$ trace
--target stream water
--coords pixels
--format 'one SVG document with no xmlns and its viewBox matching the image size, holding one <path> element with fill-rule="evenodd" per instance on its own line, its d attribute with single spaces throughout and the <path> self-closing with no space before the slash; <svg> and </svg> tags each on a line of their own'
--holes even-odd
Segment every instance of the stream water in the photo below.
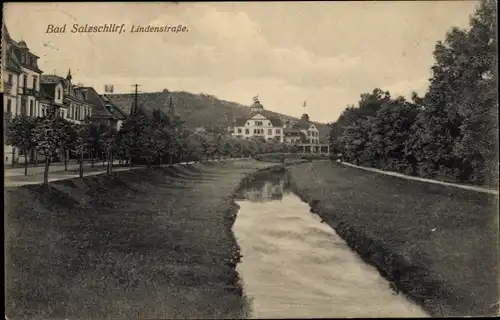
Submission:
<svg viewBox="0 0 500 320">
<path fill-rule="evenodd" d="M 388 281 L 381 277 L 377 270 L 360 259 L 335 232 L 315 214 L 311 213 L 309 206 L 288 190 L 286 176 L 282 173 L 266 173 L 249 183 L 238 193 L 237 202 L 240 207 L 233 229 L 243 257 L 237 268 L 243 283 L 245 294 L 251 302 L 251 318 L 355 317 L 427 317 L 420 307 L 411 302 L 401 295 L 397 295 L 390 289 Z"/>
</svg>

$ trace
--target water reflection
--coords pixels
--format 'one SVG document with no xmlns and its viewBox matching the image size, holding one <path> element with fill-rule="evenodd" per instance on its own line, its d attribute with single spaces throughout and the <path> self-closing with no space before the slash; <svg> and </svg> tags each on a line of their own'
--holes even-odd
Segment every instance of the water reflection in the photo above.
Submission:
<svg viewBox="0 0 500 320">
<path fill-rule="evenodd" d="M 236 199 L 239 200 L 247 200 L 255 202 L 265 202 L 275 200 L 282 200 L 284 194 L 289 192 L 289 182 L 284 172 L 273 172 L 269 173 L 265 173 L 257 176 L 244 186 L 238 193 Z"/>
<path fill-rule="evenodd" d="M 309 206 L 288 190 L 288 183 L 284 174 L 272 174 L 258 177 L 249 183 L 244 189 L 240 190 L 237 202 L 240 207 L 233 229 L 243 255 L 242 261 L 238 266 L 238 270 L 243 280 L 245 293 L 252 299 L 252 317 L 257 318 L 337 317 L 423 317 L 425 313 L 402 296 L 393 294 L 387 281 L 383 279 L 375 269 L 365 264 L 327 224 L 321 222 L 318 216 L 309 212 Z"/>
</svg>

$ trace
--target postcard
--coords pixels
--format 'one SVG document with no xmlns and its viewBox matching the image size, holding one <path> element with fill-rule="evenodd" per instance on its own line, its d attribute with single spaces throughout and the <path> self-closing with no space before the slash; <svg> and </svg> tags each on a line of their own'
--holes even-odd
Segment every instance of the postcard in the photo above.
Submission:
<svg viewBox="0 0 500 320">
<path fill-rule="evenodd" d="M 3 4 L 2 43 L 2 82 L 4 126 L 5 319 L 226 319 L 261 318 L 395 318 L 499 315 L 498 122 L 496 1 L 475 1 L 203 2 L 7 2 Z"/>
</svg>

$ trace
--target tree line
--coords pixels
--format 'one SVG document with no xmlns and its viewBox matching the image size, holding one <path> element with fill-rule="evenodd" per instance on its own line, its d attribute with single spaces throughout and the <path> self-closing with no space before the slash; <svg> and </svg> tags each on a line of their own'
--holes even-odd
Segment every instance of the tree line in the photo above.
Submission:
<svg viewBox="0 0 500 320">
<path fill-rule="evenodd" d="M 336 122 L 330 124 L 330 141 L 333 151 L 342 155 L 344 160 L 356 164 L 403 172 L 407 174 L 456 180 L 469 183 L 494 185 L 498 183 L 498 134 L 497 75 L 496 4 L 491 0 L 480 2 L 475 12 L 470 18 L 470 27 L 466 30 L 452 28 L 446 35 L 445 40 L 437 43 L 433 53 L 435 61 L 428 89 L 424 96 L 420 97 L 414 92 L 410 102 L 402 97 L 391 97 L 390 93 L 378 88 L 369 93 L 362 94 L 358 105 L 347 107 Z"/>
<path fill-rule="evenodd" d="M 77 158 L 79 165 L 79 176 L 83 177 L 84 162 L 89 160 L 94 168 L 94 159 L 102 160 L 108 174 L 112 173 L 114 161 L 118 161 L 126 166 L 139 165 L 151 166 L 186 162 L 241 157 L 248 157 L 263 153 L 276 153 L 289 151 L 287 146 L 276 141 L 268 141 L 256 138 L 248 140 L 237 139 L 228 135 L 223 128 L 210 126 L 200 133 L 187 130 L 183 121 L 169 116 L 157 109 L 151 113 L 147 113 L 140 109 L 124 121 L 119 130 L 105 124 L 91 121 L 87 119 L 80 124 L 75 124 L 57 116 L 57 111 L 53 110 L 43 117 L 18 116 L 8 119 L 5 143 L 23 151 L 25 175 L 28 171 L 28 154 L 38 154 L 43 157 L 44 169 L 44 184 L 48 183 L 49 166 L 62 154 L 66 171 L 69 158 Z"/>
</svg>

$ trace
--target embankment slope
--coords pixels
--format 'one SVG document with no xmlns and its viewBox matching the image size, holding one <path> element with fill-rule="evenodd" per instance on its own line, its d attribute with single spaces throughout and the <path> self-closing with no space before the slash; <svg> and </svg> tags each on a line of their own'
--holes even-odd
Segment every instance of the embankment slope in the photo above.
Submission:
<svg viewBox="0 0 500 320">
<path fill-rule="evenodd" d="M 10 319 L 57 318 L 81 319 L 194 318 L 245 318 L 246 308 L 235 267 L 239 251 L 231 230 L 237 209 L 232 199 L 240 181 L 247 175 L 272 165 L 255 161 L 235 161 L 223 163 L 196 164 L 171 168 L 142 169 L 114 173 L 111 178 L 103 175 L 53 182 L 47 187 L 36 185 L 5 189 L 6 291 L 6 314 Z"/>
<path fill-rule="evenodd" d="M 313 210 L 327 223 L 366 261 L 376 266 L 383 276 L 391 280 L 396 287 L 404 292 L 433 316 L 493 316 L 498 314 L 499 289 L 498 272 L 498 238 L 498 196 L 445 186 L 403 179 L 343 166 L 335 162 L 323 161 L 289 167 L 293 190 L 305 201 L 309 202 Z"/>
</svg>

